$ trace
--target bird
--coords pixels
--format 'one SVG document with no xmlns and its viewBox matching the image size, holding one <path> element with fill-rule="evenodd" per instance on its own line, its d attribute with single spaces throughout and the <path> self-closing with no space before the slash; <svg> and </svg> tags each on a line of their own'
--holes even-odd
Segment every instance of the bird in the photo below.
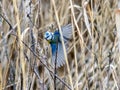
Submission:
<svg viewBox="0 0 120 90">
<path fill-rule="evenodd" d="M 56 51 L 57 53 L 57 57 L 56 68 L 63 66 L 65 63 L 65 59 L 64 52 L 61 39 L 61 37 L 58 27 L 54 32 L 48 31 L 45 32 L 44 37 L 48 42 L 50 45 L 52 53 L 52 61 L 53 65 L 55 65 Z M 64 26 L 61 27 L 63 38 L 64 43 L 65 45 L 66 51 L 68 54 L 68 51 L 69 43 L 72 38 L 72 31 L 73 27 L 71 23 L 69 24 L 68 24 Z"/>
</svg>

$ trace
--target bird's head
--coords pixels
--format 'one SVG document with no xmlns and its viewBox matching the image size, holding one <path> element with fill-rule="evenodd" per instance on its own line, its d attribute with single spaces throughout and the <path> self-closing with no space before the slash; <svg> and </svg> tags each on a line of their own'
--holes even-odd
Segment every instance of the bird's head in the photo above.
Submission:
<svg viewBox="0 0 120 90">
<path fill-rule="evenodd" d="M 44 38 L 49 42 L 52 40 L 53 34 L 52 32 L 47 31 L 46 33 L 45 31 Z"/>
</svg>

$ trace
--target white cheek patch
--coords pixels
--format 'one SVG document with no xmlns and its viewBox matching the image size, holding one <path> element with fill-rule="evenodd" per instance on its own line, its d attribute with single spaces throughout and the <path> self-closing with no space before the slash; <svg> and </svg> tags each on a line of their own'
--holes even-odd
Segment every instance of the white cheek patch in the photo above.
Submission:
<svg viewBox="0 0 120 90">
<path fill-rule="evenodd" d="M 52 34 L 50 34 L 47 38 L 47 40 L 51 40 L 52 38 Z"/>
<path fill-rule="evenodd" d="M 48 31 L 44 34 L 46 35 L 44 36 L 46 40 L 52 40 L 53 34 L 53 33 Z"/>
</svg>

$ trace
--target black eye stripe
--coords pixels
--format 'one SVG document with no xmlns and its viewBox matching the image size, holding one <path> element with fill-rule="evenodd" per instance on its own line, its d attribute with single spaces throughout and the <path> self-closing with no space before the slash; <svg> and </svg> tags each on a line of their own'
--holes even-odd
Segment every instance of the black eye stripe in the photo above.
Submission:
<svg viewBox="0 0 120 90">
<path fill-rule="evenodd" d="M 49 36 L 46 37 L 46 38 L 47 39 Z"/>
</svg>

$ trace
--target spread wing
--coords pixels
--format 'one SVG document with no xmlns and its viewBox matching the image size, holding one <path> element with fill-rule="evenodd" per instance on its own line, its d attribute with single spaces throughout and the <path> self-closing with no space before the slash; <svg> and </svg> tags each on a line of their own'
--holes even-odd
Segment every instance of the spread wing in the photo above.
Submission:
<svg viewBox="0 0 120 90">
<path fill-rule="evenodd" d="M 65 45 L 67 53 L 69 50 L 68 51 L 69 48 L 69 42 L 72 38 L 72 29 L 74 29 L 72 25 L 73 24 L 67 24 L 69 25 L 64 25 L 66 26 L 61 27 L 63 35 Z"/>
<path fill-rule="evenodd" d="M 61 27 L 62 32 L 64 39 L 69 40 L 72 38 L 72 24 L 68 24 L 66 25 Z M 56 35 L 58 35 L 58 32 L 59 34 L 60 35 L 59 31 L 58 30 L 58 27 L 54 33 Z"/>
<path fill-rule="evenodd" d="M 57 65 L 56 66 L 57 68 L 64 65 L 65 64 L 65 60 L 63 48 L 61 43 L 58 43 L 58 47 L 57 58 Z M 52 61 L 53 65 L 55 65 L 56 51 L 57 44 L 51 44 L 52 50 Z"/>
<path fill-rule="evenodd" d="M 73 24 L 68 24 L 66 25 L 61 27 L 63 36 L 66 49 L 68 52 L 69 42 L 72 38 L 72 29 L 74 29 L 72 25 Z M 60 33 L 59 33 L 58 29 L 54 32 L 54 36 L 59 36 L 60 37 Z M 59 37 L 60 42 L 61 40 Z"/>
<path fill-rule="evenodd" d="M 67 39 L 71 39 L 72 37 L 72 24 L 69 24 L 61 27 L 63 35 L 64 38 Z"/>
</svg>

